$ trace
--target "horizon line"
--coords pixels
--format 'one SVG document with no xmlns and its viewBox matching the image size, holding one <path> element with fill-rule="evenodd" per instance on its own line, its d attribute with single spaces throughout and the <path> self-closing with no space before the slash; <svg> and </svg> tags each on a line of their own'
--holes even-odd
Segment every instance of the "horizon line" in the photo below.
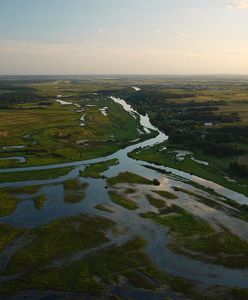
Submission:
<svg viewBox="0 0 248 300">
<path fill-rule="evenodd" d="M 15 77 L 24 76 L 248 76 L 248 73 L 64 73 L 58 74 L 54 73 L 50 74 L 48 73 L 28 73 L 26 74 L 0 74 L 0 77 L 17 76 Z"/>
</svg>

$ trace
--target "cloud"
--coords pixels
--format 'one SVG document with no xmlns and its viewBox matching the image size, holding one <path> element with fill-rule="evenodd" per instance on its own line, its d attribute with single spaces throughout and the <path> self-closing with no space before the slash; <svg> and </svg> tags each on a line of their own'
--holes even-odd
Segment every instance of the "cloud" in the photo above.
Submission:
<svg viewBox="0 0 248 300">
<path fill-rule="evenodd" d="M 242 9 L 248 9 L 248 0 L 234 0 L 226 6 L 229 8 L 232 9 L 244 10 Z"/>
<path fill-rule="evenodd" d="M 101 33 L 105 32 L 104 31 L 104 29 L 100 28 L 98 28 L 98 32 Z"/>
</svg>

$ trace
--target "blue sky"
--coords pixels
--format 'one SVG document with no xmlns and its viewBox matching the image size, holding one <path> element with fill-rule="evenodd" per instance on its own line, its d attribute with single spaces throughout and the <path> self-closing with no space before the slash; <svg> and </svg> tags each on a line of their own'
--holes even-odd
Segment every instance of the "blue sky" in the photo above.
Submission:
<svg viewBox="0 0 248 300">
<path fill-rule="evenodd" d="M 0 74 L 80 74 L 91 73 L 180 74 L 247 73 L 248 67 L 248 0 L 179 0 L 33 0 L 0 0 Z"/>
</svg>

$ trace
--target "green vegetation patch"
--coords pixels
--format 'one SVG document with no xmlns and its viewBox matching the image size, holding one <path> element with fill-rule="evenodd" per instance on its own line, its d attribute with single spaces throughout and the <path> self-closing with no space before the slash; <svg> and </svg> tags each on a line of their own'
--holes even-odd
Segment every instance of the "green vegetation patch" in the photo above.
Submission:
<svg viewBox="0 0 248 300">
<path fill-rule="evenodd" d="M 73 203 L 77 203 L 81 201 L 85 198 L 86 195 L 85 190 L 87 189 L 88 185 L 88 183 L 84 182 L 80 182 L 82 181 L 78 178 L 73 179 L 69 180 L 68 180 L 64 182 L 64 199 L 66 202 Z"/>
<path fill-rule="evenodd" d="M 2 189 L 0 189 L 0 217 L 6 216 L 11 214 L 15 211 L 17 206 L 19 202 L 19 200 L 15 197 L 9 194 L 6 190 Z"/>
<path fill-rule="evenodd" d="M 166 205 L 165 201 L 164 201 L 160 199 L 158 199 L 149 194 L 147 194 L 146 197 L 151 205 L 157 208 L 162 208 Z"/>
<path fill-rule="evenodd" d="M 64 167 L 66 168 L 50 169 L 46 170 L 26 171 L 22 171 L 7 173 L 0 173 L 0 182 L 4 183 L 5 182 L 13 182 L 24 181 L 43 180 L 47 180 L 56 178 L 67 175 L 73 168 L 71 167 Z"/>
<path fill-rule="evenodd" d="M 115 177 L 113 177 L 107 180 L 107 181 L 109 185 L 113 185 L 121 183 L 139 184 L 153 185 L 153 181 L 150 180 L 136 174 L 129 172 L 123 172 L 125 173 L 121 173 Z"/>
<path fill-rule="evenodd" d="M 248 268 L 248 243 L 230 232 L 224 227 L 221 232 L 215 232 L 213 228 L 205 221 L 197 217 L 196 217 L 181 209 L 181 211 L 176 211 L 176 215 L 173 211 L 162 211 L 163 214 L 158 214 L 150 212 L 143 214 L 143 217 L 152 219 L 157 223 L 170 229 L 170 232 L 174 238 L 171 243 L 170 247 L 174 251 L 188 255 L 194 258 L 213 263 L 235 268 Z"/>
<path fill-rule="evenodd" d="M 129 152 L 129 156 L 135 159 L 145 161 L 159 165 L 172 168 L 186 172 L 200 177 L 204 179 L 209 180 L 230 189 L 248 196 L 247 187 L 240 185 L 236 182 L 232 182 L 227 180 L 222 170 L 216 168 L 217 163 L 215 161 L 208 166 L 203 165 L 198 163 L 194 161 L 188 156 L 182 161 L 178 162 L 174 160 L 174 154 L 167 151 L 161 151 L 161 145 L 156 145 L 146 149 L 138 149 L 130 153 Z M 208 159 L 205 157 L 199 157 L 203 159 Z M 219 158 L 215 160 L 221 161 Z M 163 144 L 166 145 L 168 148 L 168 144 Z"/>
<path fill-rule="evenodd" d="M 4 109 L 0 110 L 0 136 L 1 134 L 0 146 L 23 145 L 27 147 L 23 149 L 12 149 L 10 156 L 7 151 L 3 151 L 4 157 L 13 157 L 21 156 L 26 158 L 27 162 L 22 164 L 17 160 L 12 160 L 0 161 L 0 167 L 17 167 L 24 166 L 44 165 L 82 160 L 105 156 L 118 150 L 128 145 L 135 139 L 140 137 L 137 127 L 139 120 L 135 119 L 118 104 L 104 96 L 97 96 L 90 93 L 83 93 L 78 87 L 74 89 L 75 83 L 72 83 L 70 92 L 63 88 L 61 90 L 55 89 L 51 85 L 35 86 L 34 94 L 25 96 L 14 93 L 9 99 L 8 107 L 12 109 Z M 80 105 L 84 112 L 72 105 L 62 105 L 56 102 L 54 98 L 58 93 L 64 95 L 66 92 L 65 100 Z M 108 115 L 104 116 L 99 110 L 105 106 L 107 107 Z M 80 126 L 82 115 L 85 115 L 85 126 Z M 1 101 L 5 103 L 7 95 L 0 95 Z M 83 91 L 89 85 L 87 84 L 81 84 Z M 144 140 L 145 138 L 149 135 L 144 135 Z M 87 141 L 86 143 L 80 141 Z"/>
<path fill-rule="evenodd" d="M 174 194 L 167 191 L 153 190 L 153 192 L 159 195 L 164 198 L 172 200 L 179 198 Z"/>
<path fill-rule="evenodd" d="M 47 199 L 46 195 L 44 194 L 42 194 L 34 198 L 34 204 L 36 209 L 39 210 L 43 208 Z"/>
<path fill-rule="evenodd" d="M 172 213 L 177 214 L 182 214 L 186 211 L 185 210 L 177 205 L 171 204 L 173 205 L 169 205 L 165 207 L 159 209 L 160 214 L 165 215 L 163 214 L 168 214 Z"/>
<path fill-rule="evenodd" d="M 21 228 L 13 227 L 9 225 L 5 224 L 0 224 L 0 251 L 1 251 L 10 243 L 18 237 L 25 232 L 25 230 Z"/>
<path fill-rule="evenodd" d="M 109 288 L 114 284 L 119 284 L 121 278 L 127 278 L 131 286 L 141 289 L 152 290 L 166 286 L 178 293 L 184 294 L 187 298 L 195 300 L 203 299 L 210 300 L 216 299 L 221 300 L 225 300 L 230 293 L 234 296 L 239 296 L 238 300 L 247 298 L 240 298 L 248 294 L 246 289 L 223 289 L 216 287 L 212 288 L 210 295 L 204 290 L 204 295 L 198 291 L 192 281 L 183 278 L 177 277 L 158 271 L 154 266 L 144 250 L 146 244 L 144 240 L 138 239 L 129 241 L 123 245 L 113 248 L 108 248 L 98 252 L 88 255 L 82 260 L 67 266 L 62 266 L 55 268 L 36 270 L 17 279 L 9 281 L 3 284 L 0 289 L 2 294 L 7 294 L 24 290 L 30 290 L 34 289 L 43 290 L 51 290 L 75 292 L 88 293 L 99 297 L 109 295 Z M 114 296 L 110 299 L 120 299 Z M 213 298 L 214 293 L 219 297 Z"/>
<path fill-rule="evenodd" d="M 132 188 L 128 188 L 125 190 L 125 194 L 132 194 L 136 193 L 136 189 Z"/>
<path fill-rule="evenodd" d="M 6 188 L 10 193 L 17 194 L 33 194 L 37 192 L 38 192 L 41 187 L 40 185 L 34 185 L 30 186 L 26 186 L 16 187 L 12 187 Z"/>
<path fill-rule="evenodd" d="M 148 277 L 148 275 L 143 273 L 142 271 L 136 270 L 137 271 L 132 271 L 128 272 L 127 277 L 129 282 L 132 286 L 136 288 L 150 290 L 154 290 L 159 287 L 159 285 L 157 281 L 153 278 Z"/>
<path fill-rule="evenodd" d="M 112 213 L 111 209 L 109 209 L 106 205 L 100 204 L 99 204 L 94 207 L 97 209 L 103 211 Z"/>
<path fill-rule="evenodd" d="M 161 215 L 151 212 L 149 212 L 143 215 L 144 217 L 152 219 L 156 222 L 162 225 L 170 228 L 170 232 L 173 236 L 180 237 L 188 237 L 192 236 L 196 234 L 208 234 L 213 232 L 212 228 L 207 222 L 200 219 L 184 211 L 183 213 L 179 214 L 175 214 Z"/>
<path fill-rule="evenodd" d="M 94 164 L 88 166 L 82 171 L 80 171 L 80 175 L 84 177 L 101 178 L 102 178 L 101 173 L 102 173 L 109 169 L 109 167 L 116 165 L 119 163 L 118 159 L 113 159 L 111 160 L 110 160 Z"/>
<path fill-rule="evenodd" d="M 7 267 L 6 273 L 11 274 L 20 272 L 24 272 L 28 270 L 32 271 L 36 271 L 38 267 L 43 267 L 52 262 L 53 260 L 66 258 L 67 255 L 94 247 L 108 241 L 103 231 L 111 228 L 114 224 L 113 222 L 103 218 L 97 217 L 99 218 L 90 217 L 83 215 L 78 215 L 76 216 L 59 219 L 47 225 L 44 225 L 38 228 L 30 229 L 28 233 L 36 238 L 33 242 L 17 252 L 15 254 Z"/>
<path fill-rule="evenodd" d="M 113 191 L 108 191 L 110 198 L 113 202 L 130 210 L 135 210 L 139 207 L 138 206 L 134 201 L 127 199 L 123 196 Z"/>
<path fill-rule="evenodd" d="M 121 246 L 100 251 L 95 254 L 90 255 L 82 260 L 67 266 L 45 270 L 36 271 L 29 275 L 24 276 L 19 280 L 10 281 L 1 288 L 2 292 L 23 290 L 26 289 L 55 290 L 63 291 L 86 292 L 96 295 L 103 294 L 113 282 L 118 283 L 120 276 L 126 277 L 133 286 L 146 289 L 154 289 L 154 281 L 158 285 L 170 278 L 173 283 L 173 278 L 162 274 L 154 268 L 149 258 L 143 250 L 145 243 L 142 239 L 137 239 L 128 242 Z M 148 280 L 144 280 L 144 278 L 155 278 Z"/>
<path fill-rule="evenodd" d="M 203 260 L 207 260 L 211 262 L 233 268 L 248 268 L 248 243 L 232 233 L 225 229 L 220 233 L 216 233 L 208 235 L 203 235 L 198 238 L 193 240 L 192 242 L 187 240 L 178 245 L 175 249 L 180 248 L 188 249 L 194 251 L 193 257 L 195 257 Z"/>
</svg>

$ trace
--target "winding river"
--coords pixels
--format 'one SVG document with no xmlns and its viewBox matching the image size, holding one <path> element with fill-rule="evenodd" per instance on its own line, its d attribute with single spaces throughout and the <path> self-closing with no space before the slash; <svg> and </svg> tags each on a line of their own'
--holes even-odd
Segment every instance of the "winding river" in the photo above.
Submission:
<svg viewBox="0 0 248 300">
<path fill-rule="evenodd" d="M 166 141 L 168 137 L 151 124 L 148 116 L 143 116 L 139 114 L 129 105 L 122 99 L 111 97 L 112 100 L 123 106 L 123 108 L 131 114 L 140 118 L 140 123 L 144 130 L 157 131 L 158 135 L 154 138 L 129 146 L 114 153 L 106 157 L 82 161 L 44 166 L 29 167 L 8 169 L 1 169 L 0 173 L 9 172 L 13 172 L 60 168 L 67 166 L 71 166 L 75 167 L 69 174 L 55 179 L 35 181 L 5 183 L 1 183 L 0 187 L 39 185 L 43 185 L 37 194 L 45 193 L 48 199 L 43 209 L 36 211 L 32 198 L 36 195 L 20 195 L 23 200 L 12 215 L 0 218 L 0 223 L 6 223 L 18 226 L 34 227 L 48 223 L 60 217 L 69 216 L 82 212 L 91 215 L 103 216 L 111 219 L 116 222 L 117 231 L 107 233 L 111 243 L 120 244 L 131 238 L 140 236 L 147 241 L 147 245 L 146 249 L 155 264 L 162 270 L 174 275 L 188 278 L 206 285 L 223 285 L 243 287 L 248 287 L 248 270 L 231 269 L 217 265 L 213 265 L 184 256 L 173 252 L 167 247 L 170 240 L 166 229 L 154 224 L 151 220 L 141 218 L 139 214 L 151 209 L 144 196 L 139 199 L 140 208 L 135 211 L 130 211 L 113 203 L 109 198 L 105 180 L 88 178 L 82 179 L 90 184 L 89 186 L 85 200 L 75 204 L 72 204 L 64 202 L 64 196 L 63 181 L 79 176 L 79 171 L 87 165 L 115 158 L 119 159 L 119 164 L 112 167 L 104 173 L 105 176 L 110 177 L 117 175 L 121 172 L 127 171 L 135 173 L 151 179 L 158 178 L 162 185 L 160 186 L 172 191 L 173 186 L 180 186 L 197 190 L 190 185 L 189 180 L 214 190 L 221 196 L 225 196 L 240 203 L 248 204 L 248 197 L 225 188 L 212 182 L 175 169 L 159 166 L 162 171 L 171 172 L 167 175 L 146 167 L 146 166 L 159 168 L 158 166 L 129 158 L 128 153 L 141 147 L 149 147 Z M 95 205 L 102 203 L 110 206 L 113 212 L 112 214 L 95 209 Z"/>
</svg>

